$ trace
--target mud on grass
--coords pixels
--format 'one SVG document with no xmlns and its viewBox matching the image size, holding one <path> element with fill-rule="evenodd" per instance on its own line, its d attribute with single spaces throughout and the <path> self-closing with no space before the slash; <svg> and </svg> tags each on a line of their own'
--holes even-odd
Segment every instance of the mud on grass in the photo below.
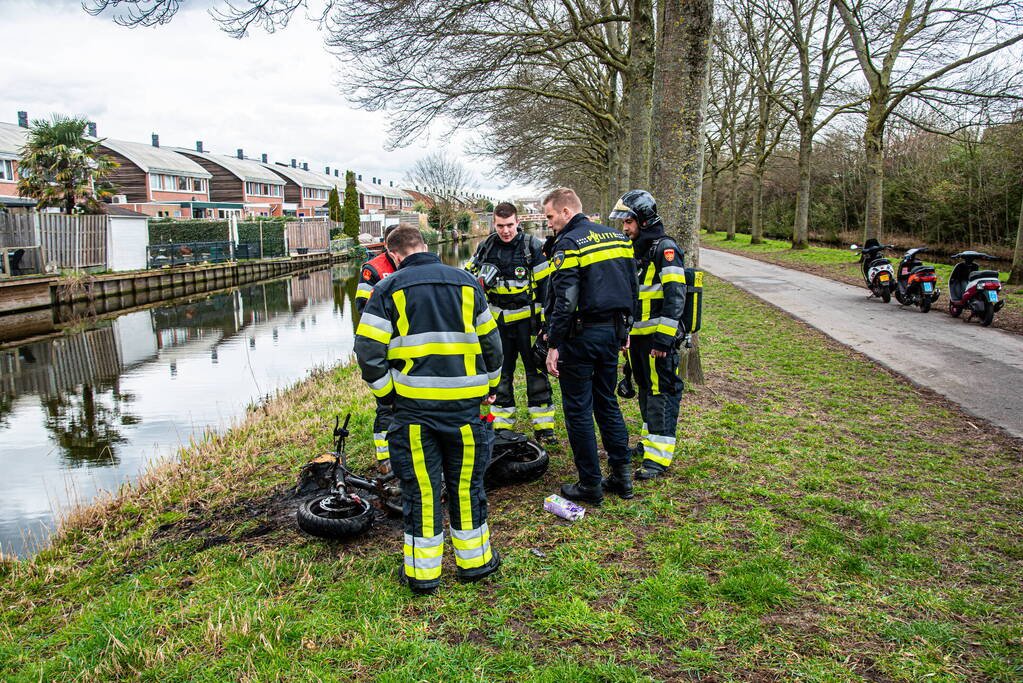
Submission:
<svg viewBox="0 0 1023 683">
<path fill-rule="evenodd" d="M 1023 674 L 1023 546 L 1020 444 L 727 284 L 709 277 L 701 346 L 708 385 L 687 390 L 680 420 L 681 452 L 668 476 L 640 484 L 634 501 L 610 500 L 573 525 L 540 512 L 541 499 L 573 475 L 564 445 L 552 448 L 552 468 L 541 481 L 490 493 L 492 539 L 505 561 L 497 580 L 471 585 L 455 584 L 449 551 L 441 591 L 431 598 L 413 598 L 397 583 L 400 531 L 382 524 L 358 542 L 327 543 L 299 533 L 281 493 L 294 484 L 300 465 L 328 448 L 334 414 L 353 410 L 352 466 L 363 471 L 372 467 L 371 398 L 351 367 L 320 374 L 266 405 L 224 437 L 211 437 L 115 500 L 82 512 L 38 559 L 0 567 L 0 680 L 467 680 L 795 680 L 1018 680 Z M 632 433 L 640 426 L 634 402 L 625 407 Z"/>
<path fill-rule="evenodd" d="M 749 234 L 737 234 L 734 240 L 726 240 L 724 233 L 701 235 L 701 243 L 705 246 L 780 266 L 828 278 L 856 286 L 864 287 L 857 257 L 851 250 L 825 247 L 811 247 L 805 250 L 792 250 L 789 242 L 765 239 L 763 244 L 751 246 Z M 1023 285 L 1004 285 L 1001 294 L 1006 304 L 995 316 L 992 326 L 1018 334 L 1023 334 Z M 948 307 L 947 283 L 953 266 L 936 263 L 928 263 L 934 266 L 942 293 L 931 312 L 947 315 Z M 891 250 L 887 255 L 895 267 L 903 252 Z M 1004 284 L 1008 274 L 1003 271 L 999 275 Z M 892 305 L 899 306 L 898 302 L 893 299 Z M 965 313 L 961 320 L 966 321 Z M 928 254 L 924 253 L 924 262 Z"/>
</svg>

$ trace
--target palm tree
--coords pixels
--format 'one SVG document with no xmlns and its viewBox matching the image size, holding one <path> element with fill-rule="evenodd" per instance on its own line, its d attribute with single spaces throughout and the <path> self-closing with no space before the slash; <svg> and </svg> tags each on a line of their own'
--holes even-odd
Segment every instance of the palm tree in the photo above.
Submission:
<svg viewBox="0 0 1023 683">
<path fill-rule="evenodd" d="M 88 123 L 85 118 L 54 114 L 51 121 L 33 120 L 26 144 L 20 149 L 18 191 L 21 196 L 35 199 L 37 208 L 60 205 L 65 213 L 73 213 L 80 201 L 86 211 L 98 211 L 100 200 L 113 194 L 113 186 L 103 178 L 119 165 L 111 157 L 99 154 L 99 146 L 102 141 L 89 139 L 84 132 Z"/>
</svg>

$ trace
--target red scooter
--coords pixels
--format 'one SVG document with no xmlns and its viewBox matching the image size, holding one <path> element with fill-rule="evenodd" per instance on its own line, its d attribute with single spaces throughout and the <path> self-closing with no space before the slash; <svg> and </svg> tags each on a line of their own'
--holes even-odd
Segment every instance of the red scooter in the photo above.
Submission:
<svg viewBox="0 0 1023 683">
<path fill-rule="evenodd" d="M 899 264 L 896 287 L 894 291 L 895 296 L 899 303 L 905 305 L 917 305 L 922 313 L 928 312 L 932 304 L 940 297 L 940 291 L 936 285 L 937 278 L 933 267 L 926 265 L 917 258 L 918 254 L 927 250 L 927 247 L 908 249 Z"/>
<path fill-rule="evenodd" d="M 965 251 L 952 256 L 953 259 L 963 259 L 953 269 L 948 283 L 949 305 L 949 313 L 954 317 L 959 317 L 963 311 L 969 311 L 969 316 L 964 318 L 964 322 L 969 322 L 975 317 L 979 317 L 981 326 L 990 326 L 995 313 L 1003 307 L 1005 301 L 998 297 L 1002 286 L 996 270 L 980 270 L 974 259 L 991 259 L 995 257 L 974 251 Z"/>
</svg>

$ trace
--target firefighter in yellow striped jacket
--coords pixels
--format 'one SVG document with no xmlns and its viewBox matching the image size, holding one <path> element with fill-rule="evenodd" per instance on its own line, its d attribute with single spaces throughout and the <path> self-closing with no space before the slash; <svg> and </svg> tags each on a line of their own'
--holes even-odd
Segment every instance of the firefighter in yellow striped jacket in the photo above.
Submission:
<svg viewBox="0 0 1023 683">
<path fill-rule="evenodd" d="M 638 270 L 639 292 L 630 339 L 629 353 L 644 423 L 641 443 L 642 465 L 635 473 L 635 479 L 643 480 L 657 477 L 670 466 L 675 452 L 678 415 L 684 385 L 679 373 L 679 357 L 678 346 L 679 322 L 685 306 L 686 288 L 683 253 L 674 240 L 666 235 L 653 198 L 647 191 L 633 190 L 623 195 L 610 214 L 610 218 L 623 220 L 623 232 L 631 239 Z"/>
<path fill-rule="evenodd" d="M 465 271 L 441 264 L 437 256 L 428 252 L 418 228 L 401 226 L 387 237 L 387 248 L 398 264 L 398 271 L 375 285 L 356 331 L 355 350 L 363 377 L 379 400 L 393 406 L 393 417 L 387 438 L 392 466 L 401 483 L 405 520 L 404 563 L 401 578 L 416 593 L 430 593 L 438 588 L 444 547 L 442 485 L 446 487 L 452 541 L 460 581 L 476 581 L 496 571 L 500 564 L 498 552 L 491 547 L 483 480 L 493 446 L 493 431 L 479 418 L 480 403 L 492 403 L 502 364 L 501 340 L 479 282 Z"/>
</svg>

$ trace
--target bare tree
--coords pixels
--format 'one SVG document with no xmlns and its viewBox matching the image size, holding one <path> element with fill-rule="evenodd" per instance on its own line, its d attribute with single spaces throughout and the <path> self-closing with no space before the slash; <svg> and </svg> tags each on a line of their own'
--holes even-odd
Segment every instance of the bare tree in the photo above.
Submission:
<svg viewBox="0 0 1023 683">
<path fill-rule="evenodd" d="M 1022 199 L 1019 213 L 1016 238 L 1012 264 L 1008 284 L 1023 285 L 1023 201 Z"/>
<path fill-rule="evenodd" d="M 650 144 L 652 109 L 653 79 L 655 64 L 655 29 L 653 0 L 630 0 L 630 9 L 628 69 L 626 88 L 628 100 L 629 145 L 630 159 L 628 167 L 629 173 L 626 184 L 636 187 L 645 187 L 650 177 Z"/>
<path fill-rule="evenodd" d="M 880 238 L 883 228 L 883 195 L 885 128 L 890 118 L 899 115 L 900 107 L 909 99 L 917 99 L 938 111 L 943 107 L 980 102 L 984 106 L 996 100 L 1020 96 L 1021 88 L 1018 70 L 1007 64 L 997 65 L 990 57 L 1023 39 L 1023 11 L 1018 0 L 950 0 L 943 4 L 917 0 L 832 0 L 846 27 L 868 90 L 866 119 L 863 137 L 867 162 L 866 238 Z"/>
<path fill-rule="evenodd" d="M 417 187 L 433 201 L 439 213 L 441 227 L 453 226 L 456 222 L 456 218 L 461 209 L 461 198 L 466 195 L 466 190 L 475 183 L 474 177 L 461 163 L 442 152 L 435 152 L 417 160 L 408 174 L 408 181 Z"/>
<path fill-rule="evenodd" d="M 660 214 L 685 251 L 685 263 L 690 266 L 699 266 L 699 234 L 704 152 L 704 125 L 710 68 L 710 46 L 713 28 L 714 0 L 661 0 L 658 45 L 654 84 L 653 131 L 653 184 L 655 197 L 659 200 Z M 689 380 L 698 383 L 704 382 L 697 342 L 686 356 L 686 372 Z"/>
</svg>

